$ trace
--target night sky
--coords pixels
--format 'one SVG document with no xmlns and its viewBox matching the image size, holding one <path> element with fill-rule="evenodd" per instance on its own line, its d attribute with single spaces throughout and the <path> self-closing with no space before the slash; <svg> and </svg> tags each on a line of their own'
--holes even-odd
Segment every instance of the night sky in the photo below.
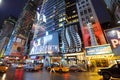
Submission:
<svg viewBox="0 0 120 80">
<path fill-rule="evenodd" d="M 3 19 L 9 16 L 13 16 L 17 18 L 19 17 L 21 12 L 22 12 L 23 8 L 28 0 L 2 0 L 2 4 L 0 4 L 0 27 L 2 24 Z"/>
</svg>

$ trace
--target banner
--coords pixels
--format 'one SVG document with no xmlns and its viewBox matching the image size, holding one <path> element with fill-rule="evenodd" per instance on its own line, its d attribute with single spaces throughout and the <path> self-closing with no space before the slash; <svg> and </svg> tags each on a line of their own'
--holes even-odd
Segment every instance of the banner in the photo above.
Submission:
<svg viewBox="0 0 120 80">
<path fill-rule="evenodd" d="M 96 55 L 107 54 L 111 54 L 112 52 L 112 48 L 111 50 L 110 44 L 107 44 L 105 45 L 96 46 L 88 47 L 85 48 L 86 54 L 87 55 Z"/>
<path fill-rule="evenodd" d="M 87 25 L 81 26 L 82 36 L 83 34 L 83 39 L 84 47 L 93 46 L 91 44 L 92 40 L 91 42 L 92 38 L 91 40 L 92 36 L 90 35 L 94 34 L 96 40 L 98 45 L 101 45 L 106 44 L 106 41 L 104 36 L 100 25 L 99 22 L 96 21 L 94 24 L 93 23 L 91 27 L 92 31 L 90 32 L 88 31 L 91 31 L 87 29 L 89 29 Z M 91 33 L 93 34 L 90 34 Z"/>
<path fill-rule="evenodd" d="M 116 27 L 118 28 L 114 28 L 106 30 L 105 31 L 106 38 L 108 42 L 111 46 L 114 54 L 116 55 L 120 55 L 120 27 Z"/>
</svg>

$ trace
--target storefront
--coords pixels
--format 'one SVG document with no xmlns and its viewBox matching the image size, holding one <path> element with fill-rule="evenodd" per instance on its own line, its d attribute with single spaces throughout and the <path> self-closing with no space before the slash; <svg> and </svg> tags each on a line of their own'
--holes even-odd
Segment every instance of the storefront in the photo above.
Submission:
<svg viewBox="0 0 120 80">
<path fill-rule="evenodd" d="M 108 67 L 109 65 L 114 63 L 114 55 L 112 54 L 107 54 L 109 55 L 102 54 L 104 55 L 98 55 L 90 56 L 86 56 L 87 63 L 90 65 L 95 65 L 97 67 Z"/>
<path fill-rule="evenodd" d="M 96 66 L 97 67 L 105 67 L 109 66 L 109 65 L 114 63 L 114 52 L 113 54 L 111 48 L 109 44 L 105 44 L 107 45 L 101 45 L 97 46 L 87 47 L 85 48 L 86 54 L 86 58 L 87 64 Z"/>
<path fill-rule="evenodd" d="M 84 52 L 79 52 L 81 53 L 76 53 L 64 54 L 64 57 L 65 63 L 69 65 L 70 66 L 71 65 L 80 64 L 84 64 L 85 62 L 85 57 Z"/>
</svg>

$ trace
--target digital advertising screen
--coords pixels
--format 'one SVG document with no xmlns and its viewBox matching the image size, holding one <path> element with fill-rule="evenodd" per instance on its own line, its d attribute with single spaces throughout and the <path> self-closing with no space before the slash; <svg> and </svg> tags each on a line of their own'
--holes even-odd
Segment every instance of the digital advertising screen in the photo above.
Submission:
<svg viewBox="0 0 120 80">
<path fill-rule="evenodd" d="M 107 45 L 101 45 L 97 46 L 87 47 L 85 48 L 86 54 L 87 56 L 92 55 L 96 55 L 107 54 L 111 54 L 112 52 L 112 50 L 110 44 L 105 44 Z"/>
<path fill-rule="evenodd" d="M 39 38 L 34 40 L 35 41 L 32 41 L 31 45 L 32 43 L 31 48 L 30 55 L 41 54 L 46 54 L 47 53 L 51 55 L 53 54 L 51 53 L 55 53 L 59 52 L 59 43 L 58 34 L 56 31 L 55 33 L 42 37 Z"/>
<path fill-rule="evenodd" d="M 94 24 L 90 23 L 93 25 L 89 26 L 86 25 L 82 26 L 81 27 L 83 37 L 83 41 L 84 47 L 88 47 L 93 45 L 90 44 L 92 44 L 91 41 L 92 43 L 91 39 L 92 41 L 94 37 L 92 35 L 94 34 L 96 40 L 98 45 L 101 45 L 106 44 L 105 35 L 104 37 L 103 32 L 99 23 L 99 22 L 96 21 Z M 90 28 L 92 30 L 89 30 L 89 28 L 87 27 L 92 27 Z"/>
<path fill-rule="evenodd" d="M 116 27 L 118 28 L 114 28 L 106 30 L 105 31 L 106 38 L 108 42 L 111 46 L 114 54 L 116 55 L 120 55 L 120 27 Z"/>
</svg>

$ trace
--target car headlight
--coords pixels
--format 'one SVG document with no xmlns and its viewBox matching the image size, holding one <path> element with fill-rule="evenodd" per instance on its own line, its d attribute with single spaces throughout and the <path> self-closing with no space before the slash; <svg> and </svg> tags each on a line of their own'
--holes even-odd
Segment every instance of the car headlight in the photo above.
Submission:
<svg viewBox="0 0 120 80">
<path fill-rule="evenodd" d="M 98 72 L 102 71 L 100 70 L 99 68 Z"/>
<path fill-rule="evenodd" d="M 5 69 L 8 69 L 8 67 L 5 67 Z"/>
</svg>

